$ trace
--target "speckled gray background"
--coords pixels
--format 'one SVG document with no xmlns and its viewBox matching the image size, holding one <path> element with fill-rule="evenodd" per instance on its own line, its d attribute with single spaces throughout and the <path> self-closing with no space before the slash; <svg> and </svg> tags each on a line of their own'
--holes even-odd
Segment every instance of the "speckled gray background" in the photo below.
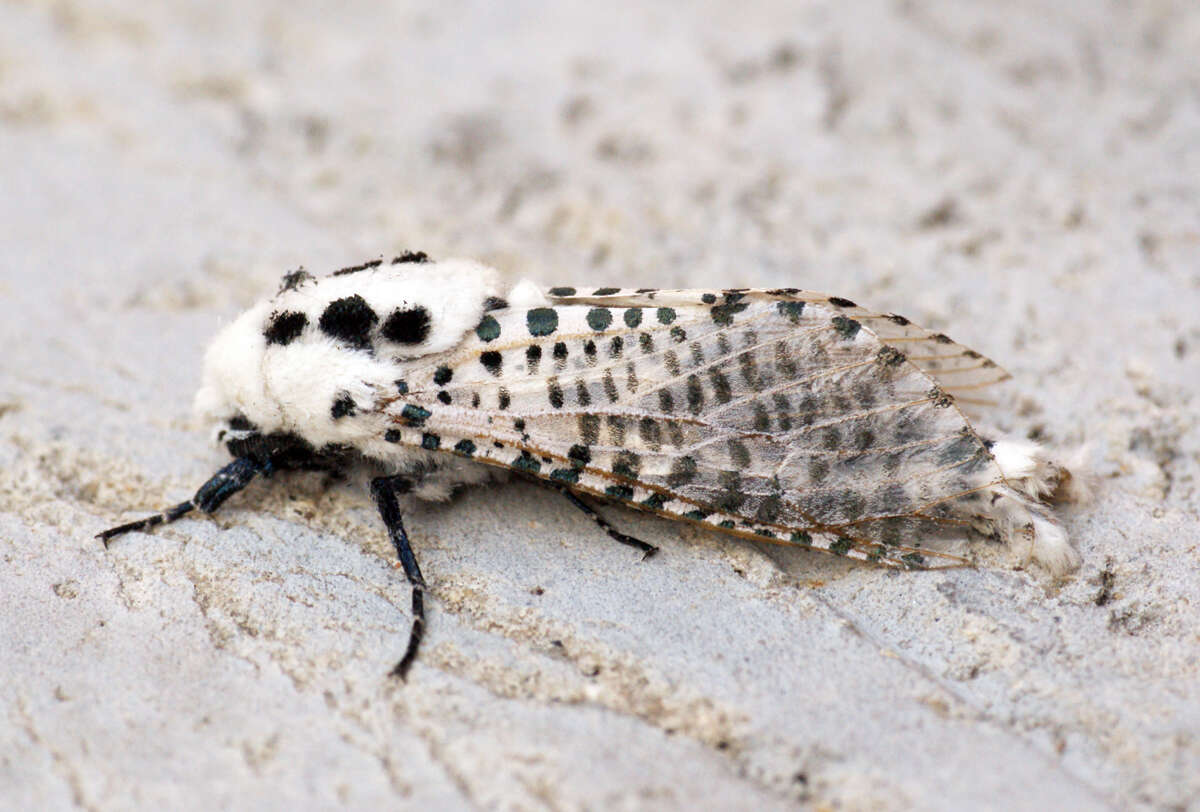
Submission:
<svg viewBox="0 0 1200 812">
<path fill-rule="evenodd" d="M 1019 2 L 441 3 L 162 3 L 62 1 L 0 4 L 0 552 L 0 807 L 66 809 L 399 807 L 453 809 L 818 808 L 1196 808 L 1200 803 L 1200 416 L 1200 11 L 1193 2 Z M 253 487 L 217 516 L 122 540 L 106 555 L 92 533 L 187 496 L 223 459 L 189 420 L 200 355 L 213 330 L 299 264 L 318 271 L 406 248 L 475 257 L 544 282 L 652 286 L 805 286 L 905 314 L 994 356 L 1014 373 L 995 422 L 1082 454 L 1095 480 L 1095 501 L 1060 511 L 1086 562 L 1065 584 L 1019 567 L 897 575 L 793 550 L 768 549 L 609 509 L 621 526 L 663 547 L 661 557 L 642 563 L 550 493 L 519 483 L 411 512 L 408 523 L 432 589 L 428 645 L 405 686 L 384 678 L 402 645 L 409 599 L 365 496 L 302 476 Z"/>
</svg>

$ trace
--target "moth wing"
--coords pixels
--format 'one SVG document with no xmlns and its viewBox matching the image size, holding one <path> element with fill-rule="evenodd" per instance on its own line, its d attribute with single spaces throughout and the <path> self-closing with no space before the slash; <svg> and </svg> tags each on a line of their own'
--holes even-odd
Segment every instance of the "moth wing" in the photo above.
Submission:
<svg viewBox="0 0 1200 812">
<path fill-rule="evenodd" d="M 554 303 L 618 307 L 656 306 L 689 307 L 706 294 L 721 302 L 729 292 L 751 298 L 795 301 L 831 308 L 865 325 L 881 340 L 903 350 L 909 362 L 930 376 L 945 390 L 952 393 L 964 404 L 992 402 L 973 398 L 973 392 L 1007 380 L 1011 377 L 1002 367 L 980 353 L 953 340 L 944 334 L 927 329 L 898 314 L 872 311 L 835 296 L 794 288 L 772 289 L 751 289 L 716 292 L 689 290 L 663 290 L 602 288 L 565 295 L 568 288 L 553 288 L 547 293 Z"/>
<path fill-rule="evenodd" d="M 937 380 L 861 322 L 853 304 L 798 293 L 729 292 L 710 302 L 705 292 L 610 293 L 587 299 L 562 295 L 546 307 L 496 309 L 455 351 L 432 359 L 407 382 L 409 392 L 389 407 L 400 423 L 417 421 L 423 437 L 435 436 L 438 447 L 672 517 L 698 522 L 733 534 L 799 544 L 894 565 L 959 564 L 963 560 L 939 551 L 933 542 L 954 543 L 975 519 L 977 501 L 1003 478 L 984 444 Z"/>
</svg>

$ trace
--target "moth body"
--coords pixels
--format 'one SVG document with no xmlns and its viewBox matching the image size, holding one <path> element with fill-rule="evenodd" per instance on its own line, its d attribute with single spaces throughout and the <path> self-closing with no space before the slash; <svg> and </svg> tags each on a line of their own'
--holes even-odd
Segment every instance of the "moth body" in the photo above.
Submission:
<svg viewBox="0 0 1200 812">
<path fill-rule="evenodd" d="M 1007 377 L 992 361 L 898 315 L 874 313 L 841 298 L 796 289 L 703 291 L 551 288 L 506 283 L 497 272 L 471 260 L 429 261 L 419 253 L 347 268 L 319 280 L 300 270 L 287 275 L 277 295 L 251 308 L 218 333 L 207 353 L 196 405 L 235 459 L 220 482 L 159 518 L 115 528 L 104 537 L 175 518 L 195 506 L 211 510 L 256 474 L 294 467 L 366 472 L 411 581 L 421 584 L 393 494 L 445 500 L 456 489 L 515 472 L 562 489 L 584 510 L 578 496 L 597 497 L 737 536 L 808 547 L 890 566 L 913 568 L 963 565 L 972 535 L 1027 542 L 1030 555 L 1057 574 L 1077 566 L 1078 556 L 1042 501 L 1067 474 L 1033 444 L 991 439 L 974 427 L 956 400 Z M 654 549 L 617 532 L 591 512 L 611 536 L 649 552 Z"/>
</svg>

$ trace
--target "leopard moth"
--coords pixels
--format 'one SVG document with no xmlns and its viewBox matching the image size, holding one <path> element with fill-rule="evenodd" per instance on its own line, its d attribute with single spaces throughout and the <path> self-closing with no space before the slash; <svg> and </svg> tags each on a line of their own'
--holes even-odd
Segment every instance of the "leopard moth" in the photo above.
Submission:
<svg viewBox="0 0 1200 812">
<path fill-rule="evenodd" d="M 1033 443 L 990 437 L 973 426 L 961 407 L 971 394 L 1008 376 L 992 361 L 899 315 L 875 313 L 842 298 L 795 289 L 676 290 L 556 287 L 545 290 L 526 280 L 511 286 L 490 267 L 463 258 L 436 262 L 411 251 L 388 262 L 379 259 L 316 278 L 302 269 L 286 274 L 276 295 L 252 307 L 218 333 L 208 349 L 195 408 L 234 458 L 183 504 L 98 534 L 103 541 L 177 519 L 195 509 L 210 513 L 257 477 L 292 468 L 364 475 L 412 589 L 412 624 L 406 648 L 392 673 L 403 678 L 415 658 L 423 633 L 425 584 L 403 523 L 400 497 L 443 501 L 461 486 L 486 483 L 513 472 L 557 488 L 613 538 L 651 556 L 657 548 L 614 529 L 585 499 L 610 501 L 740 537 L 806 547 L 890 567 L 918 569 L 969 565 L 968 540 L 1025 541 L 1029 556 L 1057 575 L 1077 567 L 1079 558 L 1044 501 L 1070 475 Z"/>
</svg>

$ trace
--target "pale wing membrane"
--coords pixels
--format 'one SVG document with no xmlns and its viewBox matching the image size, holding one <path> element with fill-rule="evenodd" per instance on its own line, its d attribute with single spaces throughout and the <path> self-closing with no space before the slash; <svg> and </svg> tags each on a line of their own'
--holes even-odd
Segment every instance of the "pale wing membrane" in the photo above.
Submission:
<svg viewBox="0 0 1200 812">
<path fill-rule="evenodd" d="M 714 294 L 675 291 L 654 293 L 617 292 L 547 308 L 496 310 L 458 350 L 440 357 L 406 381 L 407 393 L 389 406 L 411 442 L 502 465 L 675 518 L 698 522 L 735 534 L 798 544 L 894 565 L 954 565 L 962 560 L 943 552 L 979 520 L 978 499 L 1002 479 L 996 464 L 943 387 L 898 348 L 883 344 L 843 300 L 764 292 Z"/>
<path fill-rule="evenodd" d="M 882 341 L 894 345 L 905 352 L 910 362 L 929 375 L 944 389 L 969 402 L 974 391 L 1006 380 L 1011 376 L 992 360 L 940 333 L 924 328 L 897 314 L 874 312 L 839 298 L 816 292 L 792 288 L 768 290 L 756 289 L 734 291 L 750 299 L 774 299 L 781 298 L 829 307 L 865 325 Z M 559 296 L 554 300 L 567 304 L 577 304 L 617 306 L 636 306 L 650 301 L 660 305 L 684 307 L 694 304 L 702 293 L 688 290 L 643 290 L 600 288 Z M 724 293 L 713 293 L 717 299 L 723 299 Z M 551 289 L 563 293 L 572 289 Z"/>
</svg>

